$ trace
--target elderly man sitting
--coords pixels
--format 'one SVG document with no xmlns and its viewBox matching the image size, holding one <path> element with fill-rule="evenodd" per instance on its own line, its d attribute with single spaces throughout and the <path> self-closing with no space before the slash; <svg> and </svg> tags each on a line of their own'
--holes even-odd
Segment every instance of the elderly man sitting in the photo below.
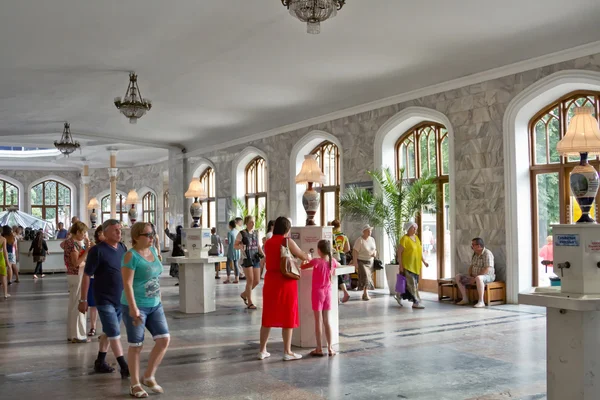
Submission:
<svg viewBox="0 0 600 400">
<path fill-rule="evenodd" d="M 485 306 L 484 299 L 484 294 L 485 284 L 495 281 L 494 258 L 492 252 L 485 248 L 483 239 L 475 237 L 472 241 L 472 249 L 474 251 L 469 269 L 468 275 L 462 274 L 457 274 L 456 279 L 457 285 L 462 295 L 462 300 L 457 304 L 462 305 L 470 304 L 468 298 L 466 291 L 466 285 L 472 284 L 476 284 L 478 293 L 478 301 L 474 307 L 481 308 Z"/>
</svg>

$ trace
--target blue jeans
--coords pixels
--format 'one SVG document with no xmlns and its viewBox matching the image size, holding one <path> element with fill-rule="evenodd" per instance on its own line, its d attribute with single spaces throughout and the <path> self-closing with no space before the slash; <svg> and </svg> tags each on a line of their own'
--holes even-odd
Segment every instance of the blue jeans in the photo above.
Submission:
<svg viewBox="0 0 600 400">
<path fill-rule="evenodd" d="M 226 271 L 228 276 L 230 275 L 233 270 L 235 277 L 239 276 L 239 269 L 238 260 L 230 259 L 232 258 L 227 258 Z"/>
<path fill-rule="evenodd" d="M 134 325 L 133 320 L 129 314 L 129 307 L 126 305 L 121 305 L 122 309 L 123 319 L 125 323 L 128 339 L 129 346 L 140 347 L 143 345 L 145 330 L 147 328 L 154 340 L 170 336 L 168 327 L 162 304 L 159 304 L 154 307 L 138 307 L 142 323 L 136 326 Z"/>
<path fill-rule="evenodd" d="M 116 306 L 112 304 L 108 304 L 106 305 L 96 305 L 99 317 L 102 324 L 103 331 L 106 335 L 109 340 L 116 340 L 120 339 L 120 326 L 122 318 L 122 309 L 120 306 Z"/>
</svg>

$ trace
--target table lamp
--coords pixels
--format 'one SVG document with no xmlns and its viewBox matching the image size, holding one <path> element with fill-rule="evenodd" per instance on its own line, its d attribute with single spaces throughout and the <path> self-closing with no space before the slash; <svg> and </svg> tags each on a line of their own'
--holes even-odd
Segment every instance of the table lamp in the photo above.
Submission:
<svg viewBox="0 0 600 400">
<path fill-rule="evenodd" d="M 202 207 L 198 200 L 203 200 L 207 198 L 207 196 L 205 192 L 202 184 L 200 183 L 199 178 L 193 178 L 189 185 L 188 189 L 183 196 L 189 199 L 193 197 L 194 201 L 190 207 L 190 213 L 194 221 L 193 228 L 199 228 L 200 226 L 198 222 L 202 214 Z"/>
<path fill-rule="evenodd" d="M 135 189 L 131 189 L 128 194 L 125 203 L 125 205 L 131 205 L 131 207 L 128 212 L 128 216 L 130 221 L 132 225 L 136 222 L 138 217 L 138 213 L 135 205 L 140 203 L 139 197 Z"/>
<path fill-rule="evenodd" d="M 96 208 L 100 208 L 99 202 L 98 201 L 96 197 L 93 197 L 89 202 L 86 209 L 91 210 L 89 217 L 91 224 L 91 228 L 96 228 L 97 219 Z"/>
<path fill-rule="evenodd" d="M 592 107 L 579 107 L 575 109 L 575 114 L 568 126 L 567 132 L 557 145 L 557 151 L 563 156 L 567 156 L 580 155 L 580 164 L 574 168 L 570 175 L 570 185 L 571 191 L 582 211 L 582 215 L 576 223 L 595 223 L 594 219 L 589 216 L 589 212 L 597 194 L 599 185 L 599 176 L 595 169 L 588 162 L 588 156 L 600 154 L 600 131 L 597 120 L 592 115 Z"/>
<path fill-rule="evenodd" d="M 315 226 L 314 217 L 319 207 L 320 200 L 319 197 L 319 193 L 313 189 L 313 184 L 316 183 L 325 184 L 325 175 L 322 171 L 316 159 L 316 155 L 311 154 L 309 155 L 305 155 L 301 170 L 295 178 L 295 182 L 298 184 L 307 184 L 307 188 L 302 197 L 302 203 L 307 215 L 306 226 Z"/>
</svg>

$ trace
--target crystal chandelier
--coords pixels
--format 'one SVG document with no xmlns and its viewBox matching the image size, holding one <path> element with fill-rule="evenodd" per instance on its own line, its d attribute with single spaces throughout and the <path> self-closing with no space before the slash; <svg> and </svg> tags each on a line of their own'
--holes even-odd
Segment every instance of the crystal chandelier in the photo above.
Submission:
<svg viewBox="0 0 600 400">
<path fill-rule="evenodd" d="M 72 153 L 76 150 L 80 148 L 79 142 L 74 141 L 70 131 L 70 125 L 68 122 L 64 122 L 64 128 L 63 133 L 60 141 L 54 141 L 55 147 L 63 154 L 68 157 Z"/>
<path fill-rule="evenodd" d="M 117 96 L 114 100 L 114 104 L 119 111 L 128 118 L 131 124 L 135 124 L 139 118 L 146 114 L 146 112 L 150 110 L 152 106 L 151 101 L 142 97 L 137 81 L 137 75 L 132 71 L 129 76 L 130 80 L 126 93 L 123 99 Z"/>
<path fill-rule="evenodd" d="M 281 0 L 283 5 L 287 7 L 291 15 L 303 22 L 307 22 L 307 33 L 312 34 L 316 34 L 320 33 L 320 23 L 335 16 L 340 9 L 344 6 L 346 0 Z"/>
</svg>

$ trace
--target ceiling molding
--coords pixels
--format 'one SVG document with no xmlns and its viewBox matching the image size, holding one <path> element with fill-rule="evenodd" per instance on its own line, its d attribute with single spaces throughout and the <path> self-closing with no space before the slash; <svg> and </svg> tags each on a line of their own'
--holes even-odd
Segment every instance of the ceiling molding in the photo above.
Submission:
<svg viewBox="0 0 600 400">
<path fill-rule="evenodd" d="M 262 139 L 342 118 L 431 95 L 442 92 L 452 90 L 518 73 L 582 57 L 600 53 L 600 40 L 545 55 L 514 63 L 433 85 L 352 107 L 258 133 L 251 134 L 244 137 L 226 142 L 189 151 L 184 157 L 196 156 L 238 145 L 246 144 L 253 141 Z"/>
</svg>

